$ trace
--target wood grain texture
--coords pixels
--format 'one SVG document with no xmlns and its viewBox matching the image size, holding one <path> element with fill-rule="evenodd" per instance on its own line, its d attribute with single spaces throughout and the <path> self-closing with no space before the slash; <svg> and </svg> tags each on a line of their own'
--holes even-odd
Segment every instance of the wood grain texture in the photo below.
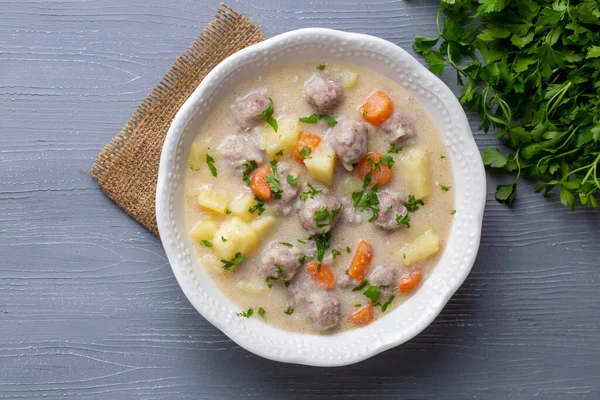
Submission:
<svg viewBox="0 0 600 400">
<path fill-rule="evenodd" d="M 105 198 L 87 172 L 99 150 L 121 127 L 138 104 L 166 72 L 173 59 L 193 40 L 217 9 L 218 1 L 100 0 L 0 1 L 0 399 L 43 398 L 145 399 L 318 398 L 345 398 L 498 399 L 535 397 L 545 399 L 600 398 L 600 215 L 590 210 L 565 211 L 554 196 L 547 200 L 533 194 L 533 183 L 522 183 L 516 207 L 511 210 L 493 201 L 493 189 L 500 178 L 489 174 L 488 199 L 480 252 L 471 276 L 432 325 L 410 343 L 353 366 L 328 370 L 274 363 L 257 357 L 236 346 L 195 312 L 180 291 L 159 242 Z M 257 22 L 268 37 L 294 28 L 318 26 L 374 34 L 410 49 L 413 33 L 434 33 L 436 5 L 434 1 L 396 1 L 380 0 L 305 2 L 294 0 L 238 1 L 229 4 Z M 475 135 L 480 148 L 498 145 L 492 135 Z M 471 117 L 474 132 L 478 122 Z"/>
</svg>

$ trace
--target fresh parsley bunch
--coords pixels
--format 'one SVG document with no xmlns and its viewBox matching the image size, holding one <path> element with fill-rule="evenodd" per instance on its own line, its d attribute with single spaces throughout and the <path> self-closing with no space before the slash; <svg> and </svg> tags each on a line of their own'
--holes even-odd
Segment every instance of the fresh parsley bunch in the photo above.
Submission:
<svg viewBox="0 0 600 400">
<path fill-rule="evenodd" d="M 412 48 L 425 57 L 432 72 L 441 74 L 448 65 L 456 71 L 457 81 L 463 88 L 459 101 L 478 114 L 482 121 L 480 128 L 487 132 L 491 128 L 498 129 L 497 136 L 515 151 L 507 156 L 495 149 L 485 149 L 483 156 L 484 165 L 517 175 L 512 184 L 498 186 L 495 195 L 496 200 L 511 205 L 515 199 L 518 178 L 523 175 L 543 182 L 535 190 L 546 195 L 558 186 L 561 202 L 570 209 L 574 208 L 576 195 L 583 205 L 598 208 L 596 193 L 600 187 L 598 165 L 600 161 L 600 0 L 557 0 L 553 2 L 529 0 L 442 0 L 437 17 L 438 37 L 417 36 Z M 441 13 L 447 17 L 441 23 Z"/>
</svg>

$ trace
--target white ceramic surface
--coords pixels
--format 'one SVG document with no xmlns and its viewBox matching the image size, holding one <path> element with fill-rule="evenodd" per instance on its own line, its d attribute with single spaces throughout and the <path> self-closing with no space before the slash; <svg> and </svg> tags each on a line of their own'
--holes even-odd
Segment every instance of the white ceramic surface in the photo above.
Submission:
<svg viewBox="0 0 600 400">
<path fill-rule="evenodd" d="M 464 111 L 448 87 L 400 47 L 377 37 L 316 28 L 288 32 L 247 48 L 229 57 L 211 71 L 178 112 L 168 132 L 161 155 L 156 202 L 157 223 L 163 245 L 178 283 L 193 306 L 209 321 L 242 347 L 261 356 L 278 361 L 319 366 L 337 366 L 355 363 L 408 341 L 430 324 L 464 281 L 472 268 L 479 246 L 486 191 L 484 168 Z M 184 178 L 186 173 L 189 147 L 208 113 L 241 81 L 265 68 L 308 59 L 317 61 L 341 60 L 370 68 L 409 89 L 423 105 L 438 126 L 448 149 L 454 177 L 453 189 L 456 213 L 449 237 L 438 264 L 419 290 L 402 305 L 365 327 L 328 335 L 304 334 L 279 330 L 266 324 L 259 318 L 242 318 L 236 315 L 240 310 L 218 290 L 200 264 L 185 226 L 184 215 Z"/>
</svg>

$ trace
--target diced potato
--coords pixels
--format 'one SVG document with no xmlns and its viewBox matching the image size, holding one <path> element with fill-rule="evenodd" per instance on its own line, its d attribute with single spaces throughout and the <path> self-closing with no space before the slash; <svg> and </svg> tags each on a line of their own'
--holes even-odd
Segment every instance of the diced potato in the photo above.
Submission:
<svg viewBox="0 0 600 400">
<path fill-rule="evenodd" d="M 193 143 L 190 149 L 189 160 L 189 167 L 194 170 L 199 170 L 206 166 L 205 158 L 207 151 L 207 144 L 205 140 L 197 140 L 193 142 Z"/>
<path fill-rule="evenodd" d="M 233 216 L 227 219 L 219 228 L 215 233 L 213 241 L 213 248 L 218 257 L 228 260 L 234 258 L 235 254 L 239 252 L 245 256 L 252 252 L 258 246 L 258 236 L 254 230 L 244 221 L 238 217 Z M 222 238 L 226 239 L 225 243 Z"/>
<path fill-rule="evenodd" d="M 357 73 L 346 70 L 341 70 L 337 75 L 337 79 L 340 84 L 346 89 L 350 89 L 356 86 L 358 77 Z"/>
<path fill-rule="evenodd" d="M 410 194 L 414 195 L 418 199 L 422 199 L 428 196 L 431 190 L 431 170 L 429 157 L 426 152 L 414 149 L 408 152 L 398 163 L 399 173 L 406 177 L 406 181 L 410 190 Z"/>
<path fill-rule="evenodd" d="M 341 194 L 346 196 L 351 197 L 353 192 L 361 191 L 363 183 L 360 179 L 355 176 L 348 176 L 342 179 L 338 184 L 336 181 L 336 185 L 339 185 L 340 191 Z"/>
<path fill-rule="evenodd" d="M 305 159 L 304 162 L 311 176 L 318 181 L 327 185 L 332 185 L 335 166 L 336 155 L 329 145 L 323 140 L 316 149 L 310 154 L 310 158 Z"/>
<path fill-rule="evenodd" d="M 222 268 L 223 264 L 217 258 L 214 254 L 206 254 L 201 257 L 201 264 L 208 270 L 218 274 L 222 274 L 226 272 L 228 272 Z"/>
<path fill-rule="evenodd" d="M 225 214 L 228 207 L 231 199 L 229 194 L 221 191 L 214 187 L 209 185 L 203 185 L 197 189 L 197 204 L 201 207 L 210 211 L 212 211 L 218 214 Z"/>
<path fill-rule="evenodd" d="M 405 266 L 409 266 L 418 262 L 420 262 L 430 257 L 439 250 L 439 238 L 432 230 L 428 230 L 422 234 L 411 242 L 407 244 L 400 249 L 401 261 Z"/>
<path fill-rule="evenodd" d="M 274 226 L 277 219 L 273 216 L 264 215 L 253 220 L 249 223 L 250 227 L 255 231 L 258 236 L 262 238 L 265 237 Z"/>
<path fill-rule="evenodd" d="M 262 132 L 262 137 L 266 152 L 270 157 L 274 157 L 276 153 L 282 151 L 285 155 L 294 148 L 300 134 L 300 126 L 298 118 L 296 115 L 290 115 L 277 119 L 278 131 L 276 132 L 269 126 L 265 127 Z"/>
<path fill-rule="evenodd" d="M 241 218 L 246 221 L 250 221 L 254 218 L 256 214 L 251 213 L 247 210 L 254 205 L 256 201 L 252 193 L 247 193 L 239 196 L 230 203 L 229 208 L 233 215 L 237 216 Z"/>
<path fill-rule="evenodd" d="M 236 283 L 236 288 L 237 288 L 247 294 L 252 295 L 258 295 L 263 293 L 267 289 L 267 285 L 265 283 L 261 283 L 250 281 L 240 281 Z"/>
<path fill-rule="evenodd" d="M 197 241 L 207 240 L 209 241 L 213 240 L 214 235 L 218 228 L 218 227 L 214 220 L 208 218 L 199 221 L 193 226 L 190 233 L 193 239 Z"/>
</svg>

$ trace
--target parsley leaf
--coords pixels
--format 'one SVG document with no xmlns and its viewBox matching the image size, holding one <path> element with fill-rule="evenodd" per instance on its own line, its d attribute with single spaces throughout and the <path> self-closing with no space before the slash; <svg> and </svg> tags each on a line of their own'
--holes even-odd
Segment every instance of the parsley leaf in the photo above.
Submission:
<svg viewBox="0 0 600 400">
<path fill-rule="evenodd" d="M 322 71 L 326 69 L 326 65 L 324 64 L 319 64 L 316 68 L 321 71 Z"/>
<path fill-rule="evenodd" d="M 312 157 L 310 156 L 311 152 L 312 151 L 310 147 L 306 146 L 303 149 L 298 152 L 299 156 L 304 159 L 311 159 Z"/>
<path fill-rule="evenodd" d="M 288 315 L 292 315 L 294 311 L 294 310 L 295 309 L 290 306 L 288 306 L 284 311 L 284 313 Z"/>
<path fill-rule="evenodd" d="M 385 303 L 381 305 L 381 311 L 384 312 L 387 310 L 387 309 L 392 303 L 395 297 L 396 296 L 390 296 L 390 297 Z"/>
<path fill-rule="evenodd" d="M 334 126 L 337 124 L 337 120 L 336 120 L 332 117 L 326 114 L 311 114 L 310 116 L 299 118 L 299 122 L 314 124 L 321 120 L 325 121 L 329 126 Z"/>
<path fill-rule="evenodd" d="M 380 288 L 379 286 L 369 286 L 365 291 L 363 294 L 368 298 L 374 303 L 376 303 L 379 299 L 381 293 Z"/>
<path fill-rule="evenodd" d="M 286 242 L 280 242 L 278 243 L 287 247 L 291 248 L 294 246 L 290 243 Z"/>
<path fill-rule="evenodd" d="M 283 150 L 281 150 L 276 153 L 275 154 L 276 157 L 280 157 L 283 156 Z"/>
<path fill-rule="evenodd" d="M 346 248 L 346 252 L 349 254 L 353 251 L 351 249 L 348 245 Z"/>
<path fill-rule="evenodd" d="M 400 152 L 403 148 L 400 146 L 401 147 L 396 147 L 393 143 L 387 151 L 387 153 L 394 154 L 396 154 Z"/>
<path fill-rule="evenodd" d="M 253 315 L 253 309 L 251 308 L 244 312 L 245 311 L 243 311 L 237 314 L 237 315 L 242 317 L 249 318 Z"/>
<path fill-rule="evenodd" d="M 386 155 L 382 156 L 381 156 L 379 160 L 379 164 L 383 165 L 387 165 L 388 167 L 392 168 L 395 162 L 393 158 L 393 157 Z"/>
<path fill-rule="evenodd" d="M 236 253 L 233 259 L 228 261 L 229 260 L 221 259 L 220 262 L 223 263 L 222 269 L 226 270 L 231 270 L 232 267 L 244 261 L 244 259 L 243 255 L 239 252 L 237 253 Z"/>
<path fill-rule="evenodd" d="M 420 199 L 416 199 L 414 195 L 409 195 L 407 201 L 403 203 L 403 204 L 409 212 L 415 212 L 419 210 L 419 206 L 424 206 L 424 202 Z"/>
<path fill-rule="evenodd" d="M 369 222 L 373 222 L 377 218 L 379 214 L 379 202 L 377 194 L 374 192 L 378 189 L 378 185 L 374 185 L 371 189 L 371 191 L 365 191 L 370 182 L 371 178 L 371 171 L 365 175 L 363 186 L 361 191 L 352 193 L 352 197 L 354 209 L 371 210 L 372 214 L 371 219 L 370 217 Z"/>
<path fill-rule="evenodd" d="M 365 279 L 362 284 L 352 289 L 352 291 L 360 291 L 364 289 L 365 287 L 369 286 L 369 281 L 366 279 Z"/>
<path fill-rule="evenodd" d="M 211 248 L 209 247 L 213 247 L 213 246 L 212 242 L 211 242 L 207 240 L 201 240 L 201 243 L 205 246 Z"/>
<path fill-rule="evenodd" d="M 292 185 L 296 185 L 298 183 L 299 179 L 298 177 L 294 177 L 290 174 L 288 174 L 286 178 L 288 184 Z"/>
<path fill-rule="evenodd" d="M 449 186 L 445 186 L 440 184 L 440 188 L 444 191 L 446 191 L 446 192 L 450 190 L 451 187 Z"/>
<path fill-rule="evenodd" d="M 269 102 L 270 102 L 269 106 L 259 114 L 258 113 L 257 117 L 262 118 L 264 118 L 266 122 L 270 125 L 275 132 L 279 131 L 278 130 L 278 126 L 277 122 L 273 116 L 274 111 L 273 102 L 271 98 L 269 98 Z"/>
<path fill-rule="evenodd" d="M 315 189 L 310 183 L 306 183 L 309 189 L 306 191 L 302 192 L 300 196 L 300 200 L 305 201 L 309 198 L 314 199 L 315 196 L 323 191 L 322 189 L 320 190 Z"/>
<path fill-rule="evenodd" d="M 317 261 L 322 262 L 326 251 L 330 246 L 330 236 L 329 232 L 321 234 L 318 234 L 311 236 L 311 239 L 314 240 L 317 250 Z"/>
<path fill-rule="evenodd" d="M 264 205 L 264 201 L 260 198 L 257 196 L 255 196 L 255 200 L 258 202 L 253 206 L 249 207 L 248 212 L 252 214 L 253 213 L 256 211 L 258 211 L 258 216 L 262 215 L 263 214 L 265 210 Z"/>
<path fill-rule="evenodd" d="M 332 249 L 331 251 L 332 255 L 332 259 L 335 260 L 336 257 L 342 254 L 342 253 L 335 249 Z"/>
<path fill-rule="evenodd" d="M 215 160 L 208 154 L 206 154 L 205 159 L 208 166 L 210 170 L 213 177 L 217 177 L 217 170 L 214 164 Z"/>
<path fill-rule="evenodd" d="M 277 169 L 277 164 L 278 164 L 277 160 L 273 160 L 270 162 L 271 168 L 271 172 L 266 176 L 266 180 L 272 192 L 275 199 L 281 199 L 282 190 L 280 186 L 280 176 Z"/>
<path fill-rule="evenodd" d="M 248 186 L 250 185 L 251 179 L 251 174 L 258 166 L 256 162 L 257 161 L 251 160 L 249 162 L 245 163 L 242 164 L 243 168 L 244 168 L 242 180 Z"/>
<path fill-rule="evenodd" d="M 396 221 L 398 225 L 404 225 L 408 228 L 410 228 L 410 218 L 408 213 L 404 215 L 397 215 L 396 217 Z"/>
<path fill-rule="evenodd" d="M 258 313 L 262 318 L 266 318 L 265 315 L 266 313 L 263 307 L 259 307 L 258 312 Z"/>
</svg>

